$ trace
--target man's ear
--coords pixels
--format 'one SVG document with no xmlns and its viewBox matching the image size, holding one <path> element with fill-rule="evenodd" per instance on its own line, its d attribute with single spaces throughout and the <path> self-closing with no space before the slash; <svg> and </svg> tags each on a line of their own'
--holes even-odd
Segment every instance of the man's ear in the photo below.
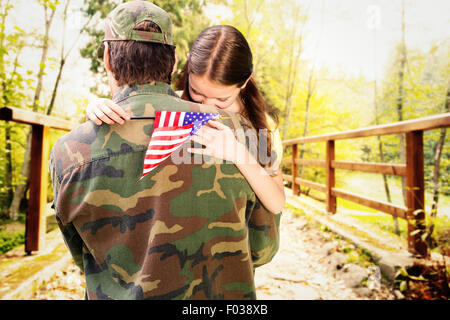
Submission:
<svg viewBox="0 0 450 320">
<path fill-rule="evenodd" d="M 111 72 L 110 57 L 109 51 L 109 47 L 108 42 L 104 42 L 105 49 L 104 51 L 104 55 L 103 59 L 105 68 L 107 71 Z"/>
</svg>

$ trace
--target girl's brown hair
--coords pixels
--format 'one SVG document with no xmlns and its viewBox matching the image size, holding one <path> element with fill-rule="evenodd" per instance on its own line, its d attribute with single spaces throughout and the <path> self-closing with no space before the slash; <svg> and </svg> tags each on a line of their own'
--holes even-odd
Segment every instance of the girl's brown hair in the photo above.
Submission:
<svg viewBox="0 0 450 320">
<path fill-rule="evenodd" d="M 232 26 L 222 25 L 207 28 L 197 37 L 192 46 L 187 63 L 184 68 L 181 76 L 176 85 L 178 90 L 183 90 L 182 99 L 193 101 L 189 93 L 189 74 L 192 73 L 199 76 L 206 76 L 211 80 L 223 85 L 236 85 L 240 87 L 248 80 L 245 88 L 241 90 L 239 96 L 244 106 L 243 116 L 250 121 L 252 125 L 257 131 L 257 133 L 266 132 L 267 146 L 267 156 L 271 158 L 271 141 L 270 130 L 265 113 L 269 113 L 268 107 L 262 96 L 252 75 L 253 71 L 252 53 L 249 45 L 242 33 Z M 268 166 L 259 159 L 259 162 L 264 166 Z"/>
</svg>

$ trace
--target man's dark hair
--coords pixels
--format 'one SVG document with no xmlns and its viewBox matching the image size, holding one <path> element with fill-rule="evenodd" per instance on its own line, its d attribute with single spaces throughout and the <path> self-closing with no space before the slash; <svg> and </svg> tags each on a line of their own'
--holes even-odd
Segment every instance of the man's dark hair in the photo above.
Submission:
<svg viewBox="0 0 450 320">
<path fill-rule="evenodd" d="M 149 83 L 155 81 L 160 82 L 171 83 L 171 75 L 175 61 L 175 47 L 168 45 L 156 43 L 134 41 L 134 40 L 128 41 L 108 41 L 109 49 L 111 70 L 119 86 Z M 162 33 L 160 27 L 151 21 L 143 21 L 134 28 L 134 30 L 154 32 Z"/>
</svg>

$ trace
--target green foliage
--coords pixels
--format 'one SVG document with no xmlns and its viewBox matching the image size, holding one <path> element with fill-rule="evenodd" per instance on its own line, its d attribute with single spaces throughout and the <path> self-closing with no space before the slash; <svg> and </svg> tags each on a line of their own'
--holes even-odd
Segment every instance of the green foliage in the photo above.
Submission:
<svg viewBox="0 0 450 320">
<path fill-rule="evenodd" d="M 38 0 L 39 4 L 41 4 L 43 7 L 51 9 L 53 11 L 55 11 L 58 4 L 60 4 L 60 1 L 56 0 Z"/>
<path fill-rule="evenodd" d="M 417 49 L 410 49 L 407 53 L 408 58 L 404 81 L 403 112 L 403 120 L 428 116 L 445 112 L 445 104 L 450 75 L 450 44 L 448 40 L 436 44 L 427 52 L 422 52 Z M 397 47 L 392 56 L 392 60 L 388 67 L 389 72 L 383 82 L 379 100 L 380 110 L 378 117 L 384 123 L 398 121 L 397 106 L 399 96 L 398 92 L 399 82 L 398 78 L 400 54 L 400 47 Z M 433 177 L 435 149 L 440 133 L 440 129 L 424 132 L 424 139 L 425 180 L 427 189 L 431 190 L 433 186 Z M 440 190 L 442 194 L 449 195 L 450 176 L 449 171 L 450 146 L 447 136 L 441 158 L 440 181 Z M 383 137 L 386 162 L 399 162 L 399 141 L 398 136 Z M 375 146 L 372 150 L 376 150 Z"/>
<path fill-rule="evenodd" d="M 2 231 L 0 231 L 0 254 L 2 254 L 24 243 L 25 239 L 25 232 L 23 232 L 23 231 L 13 235 L 10 234 Z"/>
<path fill-rule="evenodd" d="M 6 32 L 8 24 L 7 20 L 9 13 L 14 7 L 9 1 L 6 4 L 0 3 L 0 108 L 7 106 L 12 107 L 23 107 L 24 103 L 28 96 L 28 91 L 32 83 L 30 76 L 33 72 L 24 69 L 20 62 L 20 56 L 23 49 L 26 45 L 25 37 L 26 35 L 20 27 L 14 26 L 9 33 Z M 23 157 L 25 131 L 23 125 L 1 121 L 0 124 L 0 146 L 2 146 L 0 152 L 0 208 L 9 206 L 9 202 L 11 197 L 14 186 L 18 183 L 21 178 L 20 173 L 20 164 Z M 7 181 L 6 176 L 11 171 L 12 181 Z"/>
</svg>

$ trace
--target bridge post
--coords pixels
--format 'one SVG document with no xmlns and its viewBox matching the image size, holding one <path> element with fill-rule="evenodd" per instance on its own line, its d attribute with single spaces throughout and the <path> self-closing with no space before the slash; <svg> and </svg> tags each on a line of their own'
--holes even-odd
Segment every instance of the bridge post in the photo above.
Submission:
<svg viewBox="0 0 450 320">
<path fill-rule="evenodd" d="M 424 172 L 423 131 L 406 132 L 406 206 L 407 208 L 406 215 L 408 226 L 408 250 L 412 253 L 417 254 L 423 257 L 428 257 L 428 247 L 426 242 L 422 237 L 426 229 L 425 220 L 425 205 Z"/>
<path fill-rule="evenodd" d="M 46 209 L 47 197 L 48 175 L 49 132 L 49 128 L 42 125 L 32 125 L 31 161 L 30 166 L 29 187 L 29 195 L 28 210 L 26 222 L 26 231 L 25 250 L 29 255 L 34 251 L 38 251 L 44 245 L 46 229 Z"/>
<path fill-rule="evenodd" d="M 298 176 L 298 166 L 296 162 L 296 160 L 298 156 L 298 144 L 293 144 L 292 147 L 292 189 L 293 195 L 299 195 L 300 193 L 300 187 L 296 182 L 296 180 Z"/>
<path fill-rule="evenodd" d="M 332 190 L 335 186 L 335 170 L 332 166 L 332 163 L 335 159 L 335 140 L 327 140 L 326 143 L 326 208 L 329 213 L 336 213 L 337 205 L 336 197 L 333 194 L 333 190 Z"/>
</svg>

